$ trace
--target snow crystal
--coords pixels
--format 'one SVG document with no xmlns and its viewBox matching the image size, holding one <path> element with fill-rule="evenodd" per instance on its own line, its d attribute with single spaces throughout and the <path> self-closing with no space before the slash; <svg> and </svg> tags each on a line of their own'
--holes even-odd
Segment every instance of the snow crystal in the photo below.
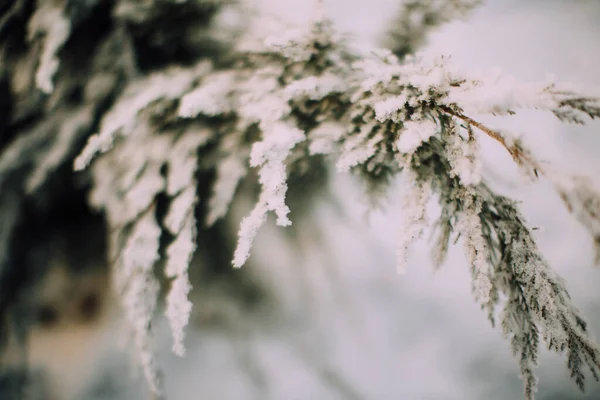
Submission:
<svg viewBox="0 0 600 400">
<path fill-rule="evenodd" d="M 197 88 L 182 97 L 178 111 L 179 116 L 187 118 L 193 118 L 200 114 L 208 116 L 214 116 L 231 112 L 232 105 L 228 98 L 234 81 L 235 75 L 229 71 L 212 74 L 207 82 L 203 83 Z"/>
<path fill-rule="evenodd" d="M 387 49 L 375 49 L 371 54 L 367 55 L 362 59 L 353 63 L 353 69 L 363 75 L 360 86 L 363 91 L 370 91 L 380 84 L 386 86 L 393 78 L 398 76 L 400 72 L 398 61 L 396 57 Z"/>
<path fill-rule="evenodd" d="M 89 203 L 97 208 L 106 210 L 106 216 L 111 228 L 122 227 L 133 221 L 150 207 L 156 195 L 164 189 L 165 185 L 164 179 L 160 173 L 160 166 L 156 164 L 140 164 L 137 169 L 134 163 L 132 167 L 139 171 L 137 175 L 125 174 L 134 177 L 129 186 L 123 187 L 123 170 L 114 168 L 115 158 L 112 153 L 111 156 L 96 163 L 92 169 L 95 185 L 90 194 Z"/>
<path fill-rule="evenodd" d="M 188 216 L 194 212 L 194 206 L 196 202 L 196 186 L 194 181 L 192 181 L 189 186 L 172 200 L 169 211 L 165 217 L 164 222 L 165 227 L 174 235 L 177 235 L 183 227 L 183 225 L 188 218 Z"/>
<path fill-rule="evenodd" d="M 150 206 L 156 195 L 164 189 L 165 185 L 165 181 L 160 172 L 160 165 L 150 164 L 146 166 L 142 175 L 136 183 L 124 196 L 124 204 L 125 208 L 122 216 L 124 219 L 123 223 L 134 220 L 141 212 Z"/>
<path fill-rule="evenodd" d="M 54 90 L 53 78 L 59 67 L 58 53 L 68 38 L 71 30 L 70 21 L 65 16 L 62 9 L 54 7 L 48 4 L 44 4 L 36 9 L 35 14 L 31 17 L 28 29 L 28 38 L 30 41 L 39 33 L 44 33 L 43 46 L 35 79 L 37 87 L 48 94 Z"/>
<path fill-rule="evenodd" d="M 167 179 L 167 194 L 174 195 L 187 187 L 193 181 L 197 169 L 198 159 L 197 154 L 198 148 L 206 143 L 213 134 L 207 129 L 195 129 L 191 128 L 173 144 L 169 153 Z M 165 148 L 161 149 L 164 153 Z"/>
<path fill-rule="evenodd" d="M 167 250 L 167 261 L 165 269 L 165 275 L 170 278 L 175 278 L 171 283 L 170 289 L 166 299 L 166 315 L 169 321 L 174 340 L 173 345 L 173 350 L 175 354 L 182 356 L 185 354 L 184 338 L 185 334 L 184 330 L 188 323 L 192 305 L 188 298 L 191 287 L 188 275 L 189 264 L 196 248 L 196 221 L 192 212 L 188 212 L 184 225 L 178 233 L 175 239 L 169 246 Z M 173 203 L 172 209 L 180 206 Z M 179 213 L 177 210 L 171 212 Z M 190 188 L 195 191 L 195 187 Z"/>
<path fill-rule="evenodd" d="M 268 209 L 265 202 L 259 201 L 250 214 L 241 221 L 238 236 L 238 241 L 232 263 L 234 267 L 239 268 L 244 265 L 249 257 L 253 242 L 260 228 L 266 220 Z"/>
<path fill-rule="evenodd" d="M 489 270 L 488 259 L 489 251 L 486 240 L 483 234 L 483 229 L 479 214 L 482 205 L 468 195 L 465 198 L 465 202 L 464 210 L 458 214 L 458 222 L 456 228 L 463 239 L 465 251 L 473 269 L 474 283 L 474 294 L 479 301 L 484 304 L 490 301 L 490 294 L 492 287 Z"/>
<path fill-rule="evenodd" d="M 420 238 L 427 225 L 426 207 L 431 195 L 431 188 L 429 184 L 417 182 L 413 174 L 409 172 L 409 192 L 404 199 L 402 208 L 403 214 L 403 223 L 400 225 L 402 230 L 397 240 L 397 249 L 396 253 L 397 261 L 397 273 L 401 274 L 406 272 L 408 251 L 410 246 L 415 240 Z"/>
<path fill-rule="evenodd" d="M 277 79 L 281 73 L 280 68 L 267 68 L 269 67 L 256 70 L 250 78 L 239 83 L 236 92 L 238 98 L 236 102 L 237 110 L 238 115 L 247 121 L 245 125 L 249 125 L 258 122 L 262 125 L 267 126 L 281 119 L 290 113 L 291 109 L 287 100 L 280 91 L 280 86 Z"/>
<path fill-rule="evenodd" d="M 389 97 L 383 100 L 375 102 L 373 105 L 375 112 L 375 116 L 378 121 L 383 123 L 387 120 L 390 120 L 396 123 L 403 119 L 402 114 L 398 112 L 405 109 L 408 98 L 406 95 L 403 94 L 398 96 Z"/>
<path fill-rule="evenodd" d="M 451 170 L 452 176 L 458 176 L 462 184 L 466 186 L 476 185 L 481 182 L 481 161 L 479 155 L 479 147 L 475 138 L 471 137 L 464 139 L 457 133 L 459 128 L 457 124 L 446 139 L 446 146 L 447 156 L 452 169 Z"/>
<path fill-rule="evenodd" d="M 410 154 L 415 152 L 421 145 L 427 141 L 439 131 L 437 125 L 434 121 L 427 119 L 420 119 L 422 120 L 410 121 L 406 121 L 402 129 L 399 134 L 399 138 L 396 144 L 399 152 L 406 154 Z"/>
<path fill-rule="evenodd" d="M 446 104 L 458 104 L 465 112 L 475 114 L 489 114 L 506 115 L 516 109 L 521 108 L 552 110 L 559 107 L 555 97 L 548 89 L 548 84 L 525 84 L 517 81 L 513 78 L 506 76 L 500 75 L 489 77 L 483 77 L 479 80 L 472 79 L 467 81 L 458 87 L 453 87 L 447 95 Z"/>
<path fill-rule="evenodd" d="M 209 227 L 226 214 L 233 199 L 239 182 L 247 174 L 247 169 L 238 155 L 233 152 L 217 165 L 216 178 L 212 188 L 212 194 L 209 200 L 208 207 L 208 213 L 206 219 L 206 223 Z"/>
<path fill-rule="evenodd" d="M 305 139 L 304 132 L 298 129 L 283 123 L 277 123 L 269 130 L 265 132 L 263 141 L 255 143 L 252 148 L 250 159 L 250 165 L 254 167 L 260 166 L 259 177 L 259 181 L 262 185 L 267 207 L 275 212 L 277 216 L 277 224 L 283 226 L 292 224 L 287 217 L 289 210 L 284 202 L 285 194 L 287 188 L 285 166 L 285 160 L 295 145 Z"/>
<path fill-rule="evenodd" d="M 104 153 L 111 148 L 118 133 L 127 134 L 135 128 L 138 113 L 150 103 L 159 99 L 174 99 L 179 98 L 197 76 L 207 73 L 210 69 L 210 63 L 202 62 L 191 68 L 187 69 L 175 67 L 163 72 L 153 74 L 129 86 L 119 100 L 103 118 L 101 123 L 100 132 L 90 137 L 87 144 L 75 161 L 74 165 L 76 170 L 83 170 L 97 153 Z"/>
<path fill-rule="evenodd" d="M 340 77 L 333 75 L 326 75 L 318 77 L 313 76 L 295 81 L 288 85 L 285 89 L 286 94 L 291 98 L 304 97 L 313 100 L 320 100 L 332 93 L 344 91 L 345 85 L 343 81 Z"/>
<path fill-rule="evenodd" d="M 353 136 L 347 139 L 344 144 L 341 154 L 336 164 L 337 172 L 348 172 L 351 168 L 363 163 L 373 156 L 377 153 L 378 144 L 385 139 L 382 134 L 378 133 L 369 139 L 368 137 L 375 126 L 375 123 L 369 123 L 361 127 L 361 131 L 359 135 Z"/>
<path fill-rule="evenodd" d="M 259 179 L 262 189 L 258 203 L 248 217 L 244 218 L 240 226 L 238 244 L 234 254 L 233 266 L 241 267 L 249 256 L 253 241 L 259 229 L 265 221 L 267 212 L 274 211 L 277 217 L 276 224 L 282 226 L 287 226 L 292 224 L 287 215 L 290 211 L 285 202 L 285 197 L 287 190 L 285 161 L 296 144 L 305 139 L 304 132 L 283 122 L 277 122 L 263 133 L 263 140 L 254 144 L 251 152 L 250 165 L 254 167 L 260 167 L 259 174 Z"/>
<path fill-rule="evenodd" d="M 153 266 L 159 258 L 159 242 L 161 230 L 156 223 L 154 216 L 154 208 L 150 208 L 136 223 L 132 232 L 123 250 L 119 265 L 115 273 L 116 285 L 120 293 L 126 317 L 134 331 L 134 342 L 137 350 L 137 354 L 141 359 L 144 372 L 151 389 L 156 393 L 160 392 L 158 376 L 152 350 L 149 329 L 155 309 L 159 285 L 153 274 Z"/>
</svg>

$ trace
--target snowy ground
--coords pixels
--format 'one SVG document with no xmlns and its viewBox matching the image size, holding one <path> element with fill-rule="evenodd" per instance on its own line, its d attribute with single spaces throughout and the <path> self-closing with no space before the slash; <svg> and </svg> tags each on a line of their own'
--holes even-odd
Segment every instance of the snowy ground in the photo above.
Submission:
<svg viewBox="0 0 600 400">
<path fill-rule="evenodd" d="M 188 356 L 182 360 L 170 354 L 169 334 L 162 335 L 167 393 L 171 399 L 239 400 L 250 399 L 298 400 L 305 399 L 394 399 L 421 400 L 520 399 L 522 390 L 517 367 L 499 331 L 491 328 L 485 316 L 471 298 L 468 268 L 460 248 L 452 251 L 446 265 L 434 274 L 428 255 L 427 242 L 417 245 L 411 253 L 408 273 L 399 277 L 395 272 L 395 238 L 400 229 L 402 185 L 395 188 L 385 211 L 372 213 L 366 225 L 360 190 L 346 177 L 340 176 L 334 185 L 350 221 L 346 223 L 327 205 L 315 210 L 324 222 L 324 241 L 309 235 L 303 239 L 311 250 L 298 254 L 287 253 L 275 227 L 262 235 L 257 257 L 262 264 L 255 273 L 263 279 L 271 279 L 285 315 L 276 321 L 251 320 L 238 324 L 231 335 L 203 328 L 190 332 Z M 600 3 L 594 0 L 546 0 L 542 1 L 492 0 L 464 22 L 452 23 L 432 36 L 424 55 L 450 54 L 455 64 L 469 71 L 499 68 L 519 79 L 540 81 L 550 72 L 560 81 L 571 81 L 600 88 Z M 591 323 L 591 330 L 600 338 L 599 295 L 600 271 L 594 269 L 591 242 L 585 231 L 567 214 L 557 196 L 543 183 L 527 185 L 520 180 L 508 157 L 491 143 L 486 148 L 486 169 L 497 190 L 520 198 L 530 225 L 542 227 L 537 233 L 541 249 L 566 280 L 576 303 L 580 304 Z M 600 170 L 600 122 L 584 127 L 565 127 L 549 116 L 531 112 L 505 120 L 485 120 L 492 125 L 527 133 L 526 137 L 546 159 L 596 179 Z M 373 42 L 381 34 L 397 0 L 328 0 L 326 5 L 341 29 L 354 33 L 361 43 Z M 590 386 L 585 398 L 569 380 L 563 358 L 545 355 L 539 368 L 540 386 L 538 400 L 600 398 L 600 386 Z M 300 23 L 311 14 L 311 0 L 263 0 L 272 12 Z"/>
</svg>

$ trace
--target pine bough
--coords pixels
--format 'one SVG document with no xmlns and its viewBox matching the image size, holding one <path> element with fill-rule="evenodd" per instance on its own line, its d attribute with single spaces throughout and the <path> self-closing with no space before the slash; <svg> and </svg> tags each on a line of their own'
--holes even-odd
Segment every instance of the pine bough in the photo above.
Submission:
<svg viewBox="0 0 600 400">
<path fill-rule="evenodd" d="M 103 118 L 98 133 L 92 136 L 74 164 L 77 170 L 90 168 L 94 181 L 89 203 L 105 211 L 110 230 L 110 252 L 115 279 L 146 376 L 155 392 L 161 391 L 151 346 L 150 328 L 160 284 L 152 272 L 161 252 L 161 234 L 166 232 L 173 238 L 167 248 L 165 273 L 172 281 L 166 308 L 175 341 L 172 349 L 178 354 L 184 354 L 184 330 L 190 314 L 188 265 L 195 249 L 196 229 L 213 224 L 227 213 L 240 181 L 251 178 L 251 168 L 257 170 L 260 194 L 254 208 L 241 223 L 232 265 L 239 268 L 247 262 L 255 236 L 272 211 L 279 226 L 291 225 L 286 197 L 288 175 L 304 173 L 325 160 L 333 161 L 338 171 L 358 174 L 376 190 L 401 173 L 409 179 L 411 189 L 404 203 L 406 220 L 398 244 L 398 271 L 405 270 L 407 250 L 433 219 L 438 231 L 433 253 L 435 263 L 442 264 L 450 243 L 460 238 L 470 263 L 474 294 L 494 325 L 498 320 L 519 364 L 525 387 L 525 399 L 533 399 L 537 384 L 534 372 L 538 359 L 540 340 L 551 350 L 566 354 L 570 375 L 583 390 L 586 367 L 598 379 L 600 348 L 590 340 L 584 320 L 572 303 L 563 283 L 547 264 L 514 201 L 492 191 L 481 176 L 478 144 L 483 135 L 493 138 L 504 148 L 527 175 L 549 178 L 571 212 L 587 227 L 600 254 L 600 192 L 583 178 L 565 176 L 540 163 L 515 135 L 491 129 L 471 117 L 476 114 L 509 115 L 524 108 L 548 111 L 566 123 L 583 123 L 585 119 L 600 117 L 600 101 L 554 84 L 522 84 L 503 77 L 473 79 L 456 72 L 444 57 L 430 64 L 410 56 L 429 28 L 474 7 L 478 1 L 405 2 L 405 11 L 393 36 L 395 52 L 378 50 L 366 55 L 351 51 L 325 18 L 319 16 L 308 31 L 292 31 L 254 47 L 236 49 L 230 67 L 215 67 L 207 60 L 188 67 L 171 67 L 132 81 Z M 196 221 L 194 210 L 197 201 L 197 171 L 207 161 L 217 172 L 205 221 Z M 62 27 L 55 42 L 47 41 L 44 62 L 38 75 L 41 90 L 52 91 L 53 57 L 69 29 Z M 160 195 L 170 199 L 168 212 L 157 220 L 156 205 Z M 427 216 L 425 204 L 432 198 L 438 201 L 442 211 L 436 216 Z M 418 10 L 421 19 L 409 16 Z"/>
</svg>

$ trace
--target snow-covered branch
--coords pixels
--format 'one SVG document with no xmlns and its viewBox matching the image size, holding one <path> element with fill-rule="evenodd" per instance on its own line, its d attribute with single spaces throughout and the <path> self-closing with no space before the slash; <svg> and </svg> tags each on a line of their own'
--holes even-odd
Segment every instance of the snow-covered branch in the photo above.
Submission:
<svg viewBox="0 0 600 400">
<path fill-rule="evenodd" d="M 0 155 L 0 185 L 5 189 L 10 175 L 32 164 L 34 173 L 25 180 L 30 193 L 43 184 L 47 176 L 67 160 L 73 163 L 73 149 L 85 136 L 79 132 L 98 127 L 74 162 L 75 170 L 90 172 L 89 204 L 104 213 L 109 229 L 109 251 L 117 287 L 146 376 L 156 392 L 160 389 L 151 347 L 151 328 L 159 293 L 159 280 L 155 275 L 156 265 L 163 266 L 168 290 L 165 309 L 174 335 L 174 352 L 184 354 L 184 332 L 191 310 L 188 267 L 202 229 L 225 217 L 245 187 L 244 196 L 255 196 L 255 206 L 241 222 L 232 264 L 239 268 L 248 261 L 259 230 L 273 213 L 279 226 L 289 226 L 298 215 L 287 195 L 291 179 L 310 175 L 326 161 L 340 172 L 352 172 L 366 181 L 369 188 L 381 188 L 401 174 L 407 176 L 406 222 L 399 234 L 398 267 L 403 271 L 410 244 L 421 235 L 428 222 L 435 219 L 439 232 L 434 248 L 435 264 L 441 264 L 452 241 L 461 238 L 473 276 L 473 292 L 493 323 L 498 318 L 521 368 L 527 400 L 533 399 L 540 339 L 552 350 L 566 354 L 571 375 L 583 389 L 583 367 L 588 367 L 596 378 L 600 367 L 600 350 L 589 338 L 583 318 L 572 304 L 563 282 L 550 270 L 515 202 L 490 190 L 480 169 L 479 139 L 489 136 L 510 154 L 524 172 L 551 180 L 570 211 L 589 230 L 600 255 L 600 191 L 586 179 L 565 176 L 537 160 L 535 151 L 527 148 L 516 136 L 479 122 L 478 115 L 511 115 L 524 108 L 545 111 L 568 123 L 582 123 L 600 116 L 600 99 L 554 83 L 523 84 L 503 75 L 468 76 L 455 69 L 445 57 L 429 62 L 409 56 L 421 45 L 430 29 L 471 11 L 479 0 L 404 1 L 401 16 L 392 28 L 391 50 L 376 50 L 368 54 L 357 54 L 343 41 L 320 11 L 309 29 L 291 31 L 263 40 L 261 46 L 227 52 L 227 57 L 206 60 L 200 45 L 202 34 L 176 31 L 184 45 L 172 53 L 183 54 L 180 66 L 165 66 L 157 62 L 144 64 L 145 51 L 137 51 L 137 62 L 146 66 L 132 73 L 131 57 L 114 63 L 124 89 L 98 72 L 107 66 L 98 65 L 81 96 L 98 102 L 63 119 L 63 109 L 58 106 L 45 127 L 12 141 Z M 43 91 L 60 95 L 59 57 L 71 31 L 63 10 L 52 9 L 59 26 L 49 25 L 39 8 L 28 27 L 30 35 L 44 37 L 35 82 Z M 167 8 L 189 23 L 207 7 L 212 17 L 216 2 L 204 0 L 183 2 L 158 0 L 144 5 L 122 0 L 111 16 L 134 26 L 160 22 L 160 11 Z M 120 33 L 125 39 L 108 43 L 112 46 L 135 44 L 136 29 Z M 437 198 L 442 209 L 438 217 L 426 214 L 426 202 Z M 1 231 L 0 248 L 2 255 L 10 238 Z M 11 214 L 12 207 L 0 207 L 2 215 Z M 302 193 L 308 200 L 313 193 Z"/>
<path fill-rule="evenodd" d="M 495 307 L 503 303 L 502 326 L 520 363 L 527 399 L 532 399 L 536 384 L 533 369 L 537 362 L 539 335 L 552 350 L 568 352 L 570 372 L 583 387 L 582 365 L 587 364 L 594 372 L 599 368 L 597 347 L 589 340 L 579 313 L 571 304 L 563 283 L 555 277 L 537 248 L 535 241 L 513 202 L 492 192 L 482 178 L 479 159 L 478 134 L 488 135 L 500 143 L 525 170 L 554 177 L 515 136 L 486 127 L 468 114 L 507 115 L 527 107 L 548 111 L 568 122 L 583 122 L 583 117 L 600 117 L 597 98 L 579 96 L 554 84 L 522 84 L 504 76 L 470 78 L 455 71 L 444 57 L 430 64 L 414 58 L 401 63 L 391 52 L 379 51 L 367 56 L 352 53 L 339 41 L 327 20 L 318 20 L 308 32 L 297 32 L 274 39 L 266 39 L 264 49 L 239 54 L 240 67 L 212 72 L 197 66 L 174 75 L 148 79 L 177 79 L 165 87 L 141 82 L 131 87 L 103 123 L 100 135 L 92 138 L 77 165 L 82 168 L 94 153 L 108 151 L 119 131 L 125 145 L 136 138 L 135 130 L 151 131 L 145 146 L 166 135 L 151 129 L 151 114 L 158 101 L 166 104 L 162 110 L 174 101 L 178 112 L 175 118 L 185 124 L 196 123 L 224 133 L 209 140 L 226 143 L 228 153 L 247 154 L 240 159 L 216 158 L 217 179 L 213 192 L 228 204 L 238 182 L 245 174 L 238 161 L 244 159 L 257 170 L 262 190 L 254 209 L 241 223 L 238 246 L 232 264 L 240 268 L 250 256 L 252 244 L 269 211 L 276 213 L 278 225 L 290 225 L 289 208 L 285 202 L 287 170 L 318 155 L 330 157 L 340 171 L 355 171 L 368 181 L 384 181 L 406 170 L 413 179 L 407 204 L 412 209 L 399 244 L 399 265 L 404 264 L 408 245 L 424 230 L 424 206 L 432 190 L 438 197 L 443 210 L 438 222 L 442 230 L 435 258 L 441 261 L 454 232 L 462 237 L 473 274 L 474 292 L 493 320 Z M 189 311 L 183 299 L 188 290 L 182 268 L 192 249 L 189 229 L 172 228 L 166 227 L 177 237 L 168 251 L 170 261 L 168 275 L 176 277 L 171 290 L 183 291 L 170 295 L 169 313 L 178 339 L 176 350 L 181 353 L 181 331 Z M 560 179 L 555 183 L 568 206 L 598 239 L 598 193 L 588 185 L 569 187 Z M 148 192 L 138 192 L 156 154 L 157 169 L 163 155 L 152 151 L 129 175 L 138 181 L 126 191 L 143 193 L 143 202 L 117 212 L 126 219 L 108 215 L 123 224 L 133 220 L 164 187 L 148 179 Z M 189 213 L 194 203 L 179 201 L 184 192 L 173 200 L 170 215 Z M 210 223 L 227 211 L 213 200 L 209 212 Z M 188 148 L 196 149 L 204 141 L 199 135 Z M 94 201 L 96 205 L 112 210 L 111 202 Z M 175 175 L 191 184 L 192 173 Z M 218 171 L 235 169 L 232 177 Z M 181 249 L 187 256 L 176 256 L 175 249 Z M 127 115 L 115 114 L 121 108 Z"/>
</svg>

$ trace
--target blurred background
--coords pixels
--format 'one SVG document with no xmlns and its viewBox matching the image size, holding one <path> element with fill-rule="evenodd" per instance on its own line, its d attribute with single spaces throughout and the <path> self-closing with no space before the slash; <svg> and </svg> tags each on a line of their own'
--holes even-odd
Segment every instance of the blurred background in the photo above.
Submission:
<svg viewBox="0 0 600 400">
<path fill-rule="evenodd" d="M 428 235 L 411 250 L 407 274 L 395 274 L 395 241 L 402 228 L 402 179 L 395 184 L 381 209 L 369 210 L 361 185 L 348 176 L 332 174 L 332 198 L 325 197 L 310 209 L 311 219 L 294 221 L 293 228 L 265 227 L 258 237 L 251 263 L 215 281 L 195 280 L 193 317 L 186 334 L 187 355 L 182 359 L 171 353 L 171 336 L 165 321 L 159 320 L 156 327 L 158 362 L 163 371 L 167 399 L 244 400 L 293 400 L 316 399 L 499 400 L 523 398 L 518 368 L 499 329 L 493 329 L 472 297 L 469 268 L 460 246 L 451 250 L 447 263 L 436 272 L 429 257 Z M 549 74 L 557 81 L 575 82 L 585 88 L 600 87 L 600 3 L 596 0 L 490 0 L 463 21 L 455 21 L 435 31 L 422 51 L 423 58 L 450 54 L 453 63 L 469 73 L 497 69 L 524 81 L 543 81 Z M 505 152 L 493 143 L 483 143 L 485 175 L 496 190 L 519 200 L 530 226 L 538 227 L 535 233 L 543 254 L 565 280 L 574 300 L 588 320 L 593 337 L 600 338 L 600 272 L 594 265 L 591 237 L 570 215 L 547 182 L 525 183 Z M 99 399 L 146 399 L 145 383 L 125 351 L 115 306 L 110 305 L 94 327 L 63 337 L 37 338 L 37 361 L 51 370 L 50 380 L 66 398 Z M 552 116 L 527 110 L 509 118 L 482 118 L 488 125 L 521 133 L 540 158 L 577 173 L 600 181 L 600 122 L 584 126 L 564 126 Z M 371 46 L 380 44 L 398 6 L 398 0 L 326 0 L 326 8 L 338 27 L 360 45 Z M 600 385 L 590 381 L 583 395 L 569 378 L 564 358 L 544 352 L 538 370 L 539 400 L 600 399 Z M 311 17 L 313 2 L 305 0 L 260 0 L 260 6 L 285 22 L 302 25 Z M 249 206 L 240 204 L 229 220 L 233 232 Z M 81 350 L 70 360 L 57 362 L 57 355 L 70 351 L 77 339 Z M 231 285 L 226 278 L 237 275 L 247 284 Z M 201 254 L 211 246 L 209 239 L 200 245 Z"/>
</svg>

